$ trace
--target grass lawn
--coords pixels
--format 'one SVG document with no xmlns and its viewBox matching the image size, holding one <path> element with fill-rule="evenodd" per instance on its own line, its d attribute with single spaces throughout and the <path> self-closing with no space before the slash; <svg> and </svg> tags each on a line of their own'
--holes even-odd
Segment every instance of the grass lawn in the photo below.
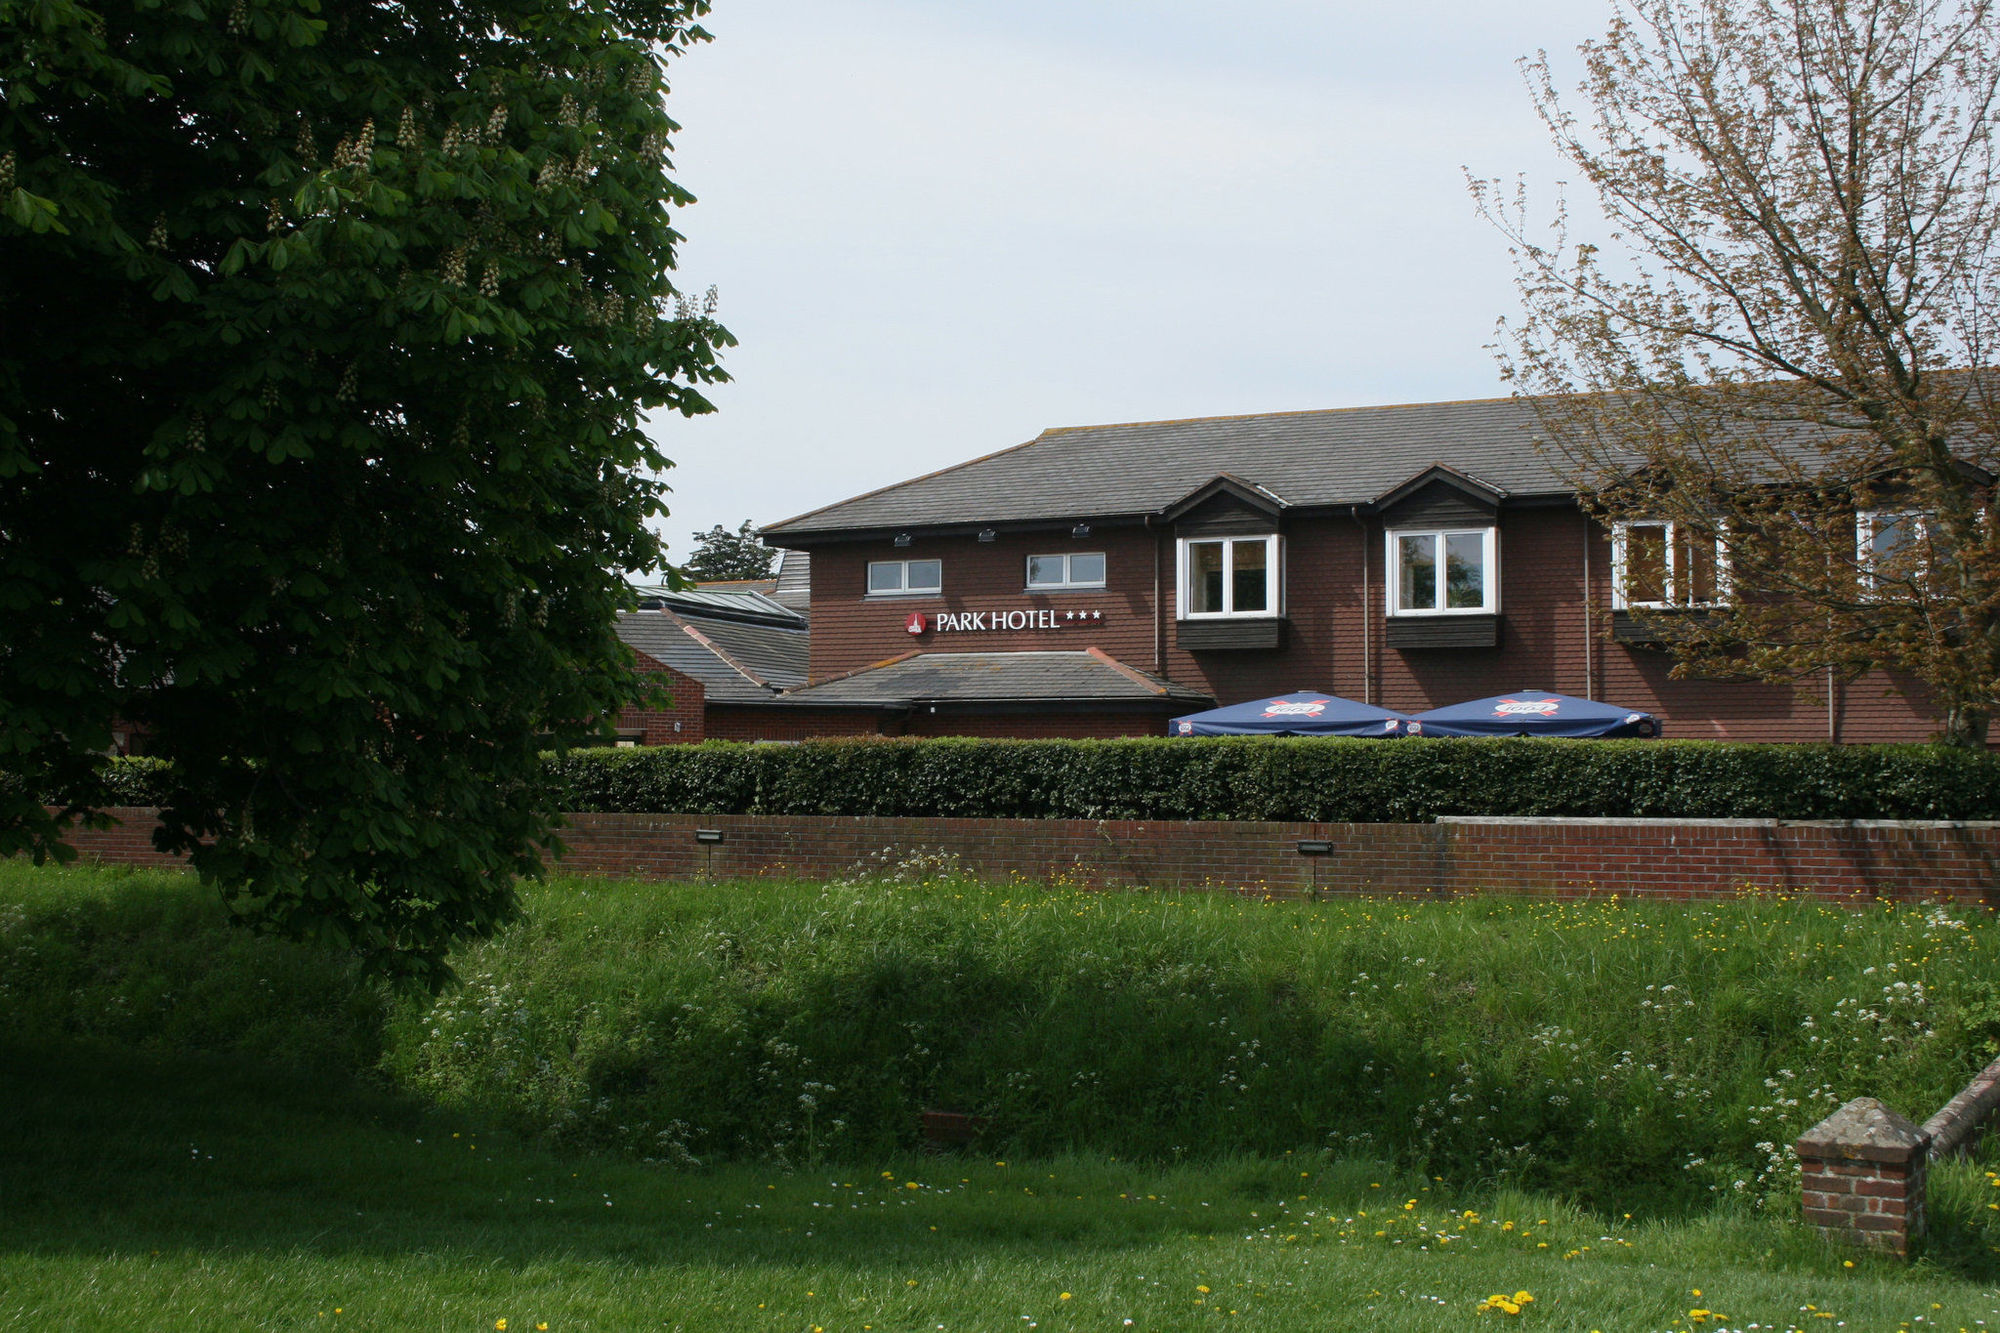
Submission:
<svg viewBox="0 0 2000 1333">
<path fill-rule="evenodd" d="M 601 1157 L 566 1157 L 348 1084 L 212 1061 L 163 1063 L 118 1050 L 59 1044 L 2 1051 L 9 1093 L 0 1106 L 0 1328 L 47 1329 L 536 1329 L 834 1330 L 1455 1329 L 1500 1325 L 1571 1330 L 1730 1328 L 1879 1330 L 2000 1327 L 1993 1271 L 1862 1258 L 1852 1268 L 1797 1227 L 1747 1214 L 1633 1224 L 1514 1194 L 1457 1197 L 1369 1164 L 1270 1159 L 1170 1168 L 1135 1166 L 1100 1157 L 1000 1163 L 985 1157 L 918 1158 L 790 1173 L 741 1165 L 689 1172 Z M 1946 1210 L 1977 1209 L 1984 1174 L 1969 1166 L 1952 1173 Z M 1519 1316 L 1478 1312 L 1485 1296 L 1532 1293 Z"/>
<path fill-rule="evenodd" d="M 2000 1329 L 2000 1184 L 1990 1162 L 1947 1165 L 1933 1176 L 1933 1243 L 1915 1265 L 1840 1253 L 1785 1217 L 1784 1196 L 1661 1191 L 1607 1203 L 1619 1177 L 1598 1172 L 1595 1211 L 1511 1189 L 1475 1168 L 1446 1180 L 1402 1173 L 1325 1134 L 1229 1159 L 1208 1148 L 1120 1161 L 1120 1139 L 1156 1122 L 1174 1135 L 1277 1113 L 1355 1060 L 1409 1084 L 1419 1112 L 1479 1060 L 1480 1110 L 1571 1114 L 1570 1102 L 1655 1109 L 1633 1121 L 1727 1142 L 1722 1103 L 1768 1118 L 1765 1065 L 1836 1097 L 1901 1081 L 1920 1100 L 1954 1067 L 1934 1050 L 1985 1033 L 1987 924 L 1762 902 L 1682 912 L 1486 903 L 1281 910 L 1223 899 L 1040 895 L 956 884 L 856 890 L 558 884 L 531 893 L 527 922 L 461 961 L 468 984 L 436 1002 L 383 998 L 334 960 L 222 928 L 214 902 L 181 877 L 0 867 L 0 1329 L 821 1330 L 1421 1330 Z M 995 1101 L 1018 1149 L 946 1158 L 838 1141 L 816 1166 L 809 1135 L 759 1132 L 816 1087 L 884 1135 L 911 1122 L 908 1098 L 979 1094 L 984 1068 L 1035 1074 L 1033 1101 Z M 704 1153 L 705 1167 L 639 1160 L 659 1135 L 622 1132 L 624 1119 L 701 1113 L 742 1124 L 743 1153 Z M 1248 1069 L 1172 1115 L 1122 1103 L 1213 1078 L 1216 1069 Z M 1049 1137 L 1037 1115 L 1071 1126 L 1088 1151 L 1016 1150 Z M 1093 1046 L 1106 1051 L 1101 1085 L 1063 1076 Z M 567 1124 L 618 1150 L 552 1147 Z M 1338 1044 L 1364 1023 L 1374 1035 L 1357 1056 Z M 947 1067 L 936 1053 L 951 1039 L 971 1054 Z M 1738 1137 L 1792 1132 L 1767 1122 L 1738 1126 Z M 1818 1113 L 1802 1095 L 1783 1104 L 1792 1119 Z M 1315 1118 L 1366 1111 L 1332 1100 Z"/>
</svg>

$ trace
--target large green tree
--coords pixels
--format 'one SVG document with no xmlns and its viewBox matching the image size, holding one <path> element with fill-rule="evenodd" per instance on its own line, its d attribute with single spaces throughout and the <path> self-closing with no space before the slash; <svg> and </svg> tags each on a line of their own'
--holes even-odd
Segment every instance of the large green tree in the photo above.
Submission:
<svg viewBox="0 0 2000 1333">
<path fill-rule="evenodd" d="M 666 63 L 700 39 L 706 0 L 351 0 L 0 0 L 0 850 L 62 855 L 64 830 L 105 800 L 97 779 L 116 724 L 136 728 L 174 767 L 160 843 L 185 852 L 247 923 L 346 946 L 393 975 L 437 981 L 451 942 L 489 932 L 513 910 L 515 877 L 538 871 L 555 831 L 536 779 L 536 752 L 615 710 L 637 687 L 612 627 L 629 571 L 658 564 L 662 458 L 641 427 L 646 412 L 700 413 L 726 333 L 674 288 L 674 210 L 692 201 L 667 175 Z"/>
<path fill-rule="evenodd" d="M 704 532 L 694 534 L 694 548 L 681 570 L 689 579 L 700 581 L 767 579 L 773 573 L 777 552 L 763 545 L 757 535 L 755 524 L 746 518 L 734 532 L 719 524 Z"/>
</svg>

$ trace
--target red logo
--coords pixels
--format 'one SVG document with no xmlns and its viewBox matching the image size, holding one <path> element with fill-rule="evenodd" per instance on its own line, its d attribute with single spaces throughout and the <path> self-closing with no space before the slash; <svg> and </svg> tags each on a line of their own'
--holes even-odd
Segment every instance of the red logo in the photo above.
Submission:
<svg viewBox="0 0 2000 1333">
<path fill-rule="evenodd" d="M 906 622 L 906 631 L 913 635 L 920 635 L 926 632 L 927 626 L 925 616 L 920 613 L 912 613 Z"/>
</svg>

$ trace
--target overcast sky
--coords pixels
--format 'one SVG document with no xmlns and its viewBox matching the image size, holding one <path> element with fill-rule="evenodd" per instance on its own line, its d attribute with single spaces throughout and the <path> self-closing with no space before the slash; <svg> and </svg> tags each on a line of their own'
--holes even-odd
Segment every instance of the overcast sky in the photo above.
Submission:
<svg viewBox="0 0 2000 1333">
<path fill-rule="evenodd" d="M 678 63 L 670 105 L 680 123 L 675 175 L 700 201 L 680 214 L 682 285 L 720 288 L 720 318 L 739 340 L 711 417 L 655 423 L 674 468 L 670 556 L 684 559 L 693 530 L 780 519 L 1027 440 L 1048 426 L 1495 396 L 1504 392 L 1486 345 L 1515 302 L 1505 242 L 1473 213 L 1464 175 L 1527 177 L 1541 199 L 1563 175 L 1529 106 L 1515 59 L 1545 47 L 1573 85 L 1576 43 L 1603 32 L 1607 0 L 1454 0 L 1387 6 L 1291 0 L 1239 0 L 1230 7 L 1169 0 L 716 0 L 711 43 Z"/>
</svg>

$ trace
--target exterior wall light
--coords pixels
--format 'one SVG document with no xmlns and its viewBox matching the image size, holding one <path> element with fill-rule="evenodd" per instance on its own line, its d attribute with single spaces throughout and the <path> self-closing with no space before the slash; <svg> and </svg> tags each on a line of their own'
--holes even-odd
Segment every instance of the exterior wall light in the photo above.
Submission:
<svg viewBox="0 0 2000 1333">
<path fill-rule="evenodd" d="M 997 531 L 990 527 L 981 530 L 977 535 L 977 540 L 982 543 L 991 543 L 997 540 Z"/>
<path fill-rule="evenodd" d="M 897 533 L 893 540 L 893 545 L 900 548 L 910 546 L 912 542 L 911 534 L 905 533 Z"/>
<path fill-rule="evenodd" d="M 1070 534 L 1073 539 L 1081 539 L 1089 537 L 1092 529 L 1088 523 L 1079 522 L 1072 529 Z"/>
</svg>

